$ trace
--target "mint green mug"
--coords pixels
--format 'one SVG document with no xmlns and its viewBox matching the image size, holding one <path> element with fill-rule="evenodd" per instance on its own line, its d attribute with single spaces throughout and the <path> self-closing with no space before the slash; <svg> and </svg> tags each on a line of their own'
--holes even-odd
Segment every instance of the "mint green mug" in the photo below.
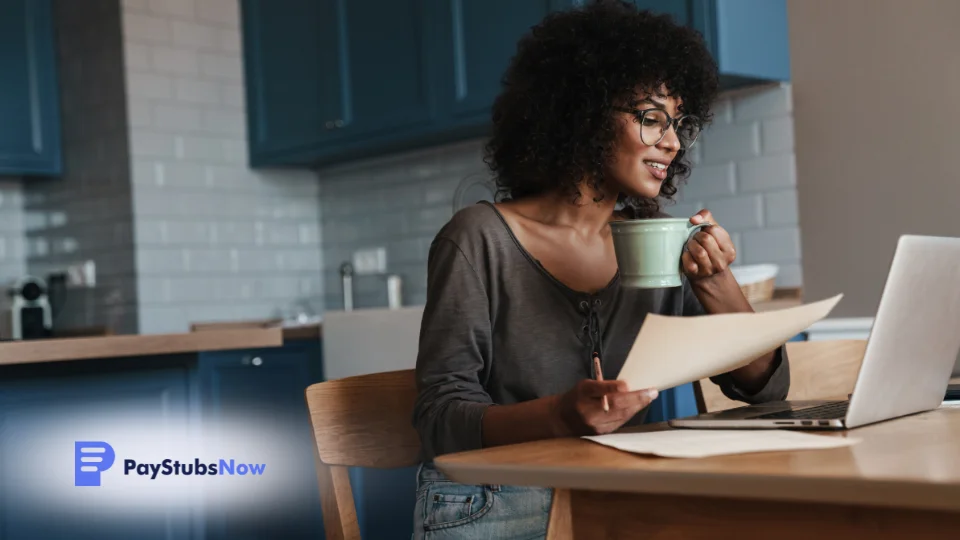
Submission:
<svg viewBox="0 0 960 540">
<path fill-rule="evenodd" d="M 655 218 L 618 221 L 610 222 L 615 252 L 619 268 L 622 286 L 630 288 L 653 288 L 676 287 L 681 285 L 681 257 L 688 241 L 698 230 L 714 224 L 708 223 L 692 225 L 687 218 Z"/>
</svg>

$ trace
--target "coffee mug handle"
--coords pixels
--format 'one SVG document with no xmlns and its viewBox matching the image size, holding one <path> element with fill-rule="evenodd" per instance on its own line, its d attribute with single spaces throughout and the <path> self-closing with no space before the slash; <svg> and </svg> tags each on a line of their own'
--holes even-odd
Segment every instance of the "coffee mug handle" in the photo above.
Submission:
<svg viewBox="0 0 960 540">
<path fill-rule="evenodd" d="M 688 229 L 688 237 L 684 245 L 684 251 L 688 251 L 688 243 L 697 232 L 702 229 L 706 227 L 713 226 L 714 224 L 709 222 L 705 222 L 697 225 L 694 225 Z"/>
</svg>

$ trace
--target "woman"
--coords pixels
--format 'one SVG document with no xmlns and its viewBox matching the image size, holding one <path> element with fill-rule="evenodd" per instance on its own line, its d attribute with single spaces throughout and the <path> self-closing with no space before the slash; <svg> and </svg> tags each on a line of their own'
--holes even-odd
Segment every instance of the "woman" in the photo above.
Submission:
<svg viewBox="0 0 960 540">
<path fill-rule="evenodd" d="M 415 518 L 415 538 L 531 538 L 544 535 L 551 501 L 551 490 L 502 486 L 471 486 L 452 483 L 430 464 L 434 457 L 446 453 L 554 437 L 607 433 L 629 424 L 641 423 L 656 390 L 628 389 L 622 381 L 593 381 L 593 357 L 599 357 L 605 379 L 616 377 L 647 313 L 678 315 L 752 311 L 728 268 L 736 254 L 728 233 L 718 224 L 696 233 L 682 257 L 684 284 L 676 288 L 640 290 L 621 288 L 609 224 L 610 220 L 666 215 L 659 206 L 675 194 L 678 181 L 689 173 L 688 152 L 710 115 L 709 108 L 717 89 L 717 69 L 697 33 L 625 4 L 602 1 L 578 10 L 551 15 L 521 41 L 493 110 L 493 134 L 486 147 L 488 161 L 507 200 L 494 204 L 482 203 L 458 212 L 437 235 L 428 254 L 428 289 L 417 363 L 418 398 L 413 418 L 423 445 Z M 752 403 L 785 398 L 789 385 L 788 363 L 781 347 L 744 367 L 714 378 L 728 397 Z M 691 223 L 716 220 L 705 210 L 690 218 Z"/>
</svg>

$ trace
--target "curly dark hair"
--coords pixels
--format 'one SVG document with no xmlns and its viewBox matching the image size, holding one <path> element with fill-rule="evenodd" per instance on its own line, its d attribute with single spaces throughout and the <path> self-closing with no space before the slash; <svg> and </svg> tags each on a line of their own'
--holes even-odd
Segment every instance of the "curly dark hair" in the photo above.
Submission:
<svg viewBox="0 0 960 540">
<path fill-rule="evenodd" d="M 598 186 L 604 181 L 604 168 L 614 157 L 616 130 L 614 107 L 635 101 L 637 86 L 655 94 L 663 86 L 668 94 L 682 99 L 681 112 L 698 116 L 705 126 L 713 118 L 709 108 L 718 90 L 718 70 L 698 31 L 678 25 L 668 16 L 641 11 L 629 3 L 612 0 L 599 0 L 581 8 L 550 14 L 519 41 L 518 49 L 502 79 L 503 88 L 492 108 L 492 134 L 485 148 L 485 160 L 495 175 L 500 199 L 515 199 L 561 189 L 579 198 L 578 185 L 584 178 Z M 668 169 L 659 199 L 673 200 L 679 181 L 690 175 L 690 163 L 681 149 Z M 660 212 L 660 200 L 620 195 L 623 213 L 629 217 L 647 217 Z"/>
</svg>

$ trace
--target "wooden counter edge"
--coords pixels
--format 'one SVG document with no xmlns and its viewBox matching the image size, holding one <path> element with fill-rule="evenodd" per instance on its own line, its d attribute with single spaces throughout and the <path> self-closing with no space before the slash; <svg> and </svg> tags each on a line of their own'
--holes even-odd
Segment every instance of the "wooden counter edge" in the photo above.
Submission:
<svg viewBox="0 0 960 540">
<path fill-rule="evenodd" d="M 732 474 L 646 470 L 623 470 L 600 472 L 593 468 L 538 467 L 473 464 L 450 461 L 441 456 L 435 459 L 436 467 L 454 481 L 469 484 L 504 484 L 593 491 L 699 496 L 738 499 L 756 499 L 791 502 L 808 502 L 919 509 L 960 512 L 960 485 L 891 480 L 853 480 L 829 477 L 793 477 L 764 474 L 755 475 L 739 473 Z"/>
<path fill-rule="evenodd" d="M 191 324 L 190 332 L 203 332 L 242 329 L 253 329 L 282 328 L 284 340 L 322 340 L 322 323 L 307 324 L 301 326 L 283 327 L 281 319 L 263 319 L 265 320 L 195 323 Z"/>
<path fill-rule="evenodd" d="M 283 346 L 285 340 L 281 328 L 239 329 L 173 334 L 139 335 L 121 335 L 113 336 L 20 341 L 0 343 L 0 365 L 9 365 L 92 359 L 191 353 L 209 351 Z"/>
</svg>

